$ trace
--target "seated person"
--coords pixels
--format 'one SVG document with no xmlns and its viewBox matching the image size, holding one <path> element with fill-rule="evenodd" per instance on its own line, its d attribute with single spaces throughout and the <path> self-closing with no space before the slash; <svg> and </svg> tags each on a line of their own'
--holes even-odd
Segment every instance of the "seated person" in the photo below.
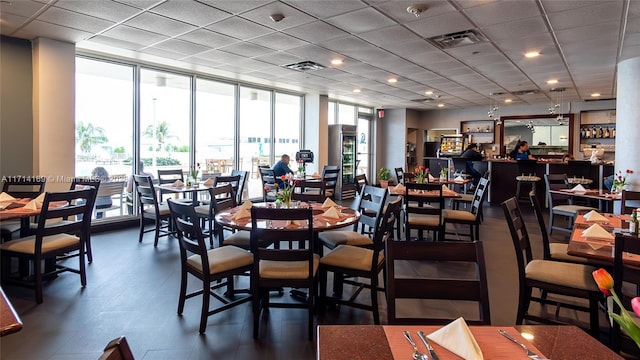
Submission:
<svg viewBox="0 0 640 360">
<path fill-rule="evenodd" d="M 281 160 L 276 163 L 273 168 L 275 178 L 275 182 L 283 189 L 284 184 L 281 179 L 280 179 L 282 175 L 293 174 L 293 171 L 289 167 L 290 157 L 286 154 L 281 155 Z"/>
<path fill-rule="evenodd" d="M 515 160 L 535 160 L 535 159 L 530 153 L 529 149 L 529 145 L 527 141 L 522 140 L 517 143 L 517 144 L 515 148 L 508 154 L 509 158 Z"/>
<path fill-rule="evenodd" d="M 134 179 L 132 173 L 128 179 L 126 186 L 126 201 L 129 214 L 133 214 L 133 193 Z M 150 173 L 144 171 L 144 162 L 140 160 L 139 165 L 139 175 L 149 176 L 153 182 L 154 179 L 154 175 Z"/>
<path fill-rule="evenodd" d="M 604 178 L 604 185 L 606 189 L 610 191 L 612 189 L 614 181 L 615 175 L 616 174 L 613 174 Z"/>
<path fill-rule="evenodd" d="M 96 219 L 100 219 L 104 217 L 104 211 L 98 211 L 101 209 L 108 209 L 113 205 L 111 196 L 102 196 L 96 198 L 95 203 L 96 215 Z M 109 175 L 107 171 L 104 167 L 97 167 L 92 170 L 91 174 L 91 178 L 100 180 L 101 183 L 110 181 Z"/>
<path fill-rule="evenodd" d="M 482 154 L 478 150 L 478 146 L 475 144 L 469 144 L 465 151 L 462 153 L 461 157 L 466 159 L 466 171 L 473 177 L 472 188 L 476 186 L 482 176 L 473 166 L 473 161 L 480 161 L 484 158 Z"/>
</svg>

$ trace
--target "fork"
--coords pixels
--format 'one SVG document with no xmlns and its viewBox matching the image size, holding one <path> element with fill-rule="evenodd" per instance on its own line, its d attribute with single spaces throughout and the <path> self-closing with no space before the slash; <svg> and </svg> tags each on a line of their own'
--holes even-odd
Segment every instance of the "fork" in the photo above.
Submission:
<svg viewBox="0 0 640 360">
<path fill-rule="evenodd" d="M 501 335 L 515 343 L 524 349 L 528 358 L 536 360 L 548 360 L 548 359 L 541 357 L 532 351 L 524 344 L 513 337 L 503 330 L 499 329 L 498 331 Z"/>
</svg>

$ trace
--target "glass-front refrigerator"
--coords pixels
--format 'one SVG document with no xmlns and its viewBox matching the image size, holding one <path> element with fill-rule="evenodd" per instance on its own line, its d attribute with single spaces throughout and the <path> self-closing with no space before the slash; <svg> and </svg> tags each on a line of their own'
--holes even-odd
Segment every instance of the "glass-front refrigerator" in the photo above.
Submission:
<svg viewBox="0 0 640 360">
<path fill-rule="evenodd" d="M 337 185 L 335 198 L 339 200 L 351 198 L 355 197 L 356 190 L 355 179 L 357 167 L 357 129 L 355 125 L 329 125 L 329 146 L 328 150 L 329 160 L 329 165 L 338 165 L 341 170 L 340 180 Z"/>
<path fill-rule="evenodd" d="M 465 146 L 465 137 L 461 134 L 454 135 L 441 135 L 440 150 L 439 155 L 445 157 L 459 156 L 463 153 Z"/>
</svg>

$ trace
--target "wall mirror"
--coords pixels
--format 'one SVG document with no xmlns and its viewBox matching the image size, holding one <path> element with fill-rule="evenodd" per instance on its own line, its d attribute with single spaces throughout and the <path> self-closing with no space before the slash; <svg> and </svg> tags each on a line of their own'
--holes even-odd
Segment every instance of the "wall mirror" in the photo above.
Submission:
<svg viewBox="0 0 640 360">
<path fill-rule="evenodd" d="M 510 152 L 516 145 L 519 140 L 524 140 L 529 143 L 531 154 L 537 157 L 541 156 L 550 157 L 561 157 L 566 154 L 571 154 L 573 147 L 573 138 L 572 134 L 574 114 L 567 114 L 562 116 L 554 115 L 538 115 L 501 117 L 503 124 L 500 131 L 500 141 L 502 154 Z"/>
</svg>

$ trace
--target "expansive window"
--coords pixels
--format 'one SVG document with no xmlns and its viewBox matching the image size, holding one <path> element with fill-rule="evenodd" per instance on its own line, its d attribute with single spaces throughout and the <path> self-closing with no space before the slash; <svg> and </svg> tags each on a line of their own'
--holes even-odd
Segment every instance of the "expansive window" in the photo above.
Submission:
<svg viewBox="0 0 640 360">
<path fill-rule="evenodd" d="M 94 218 L 105 218 L 116 217 L 127 214 L 129 209 L 126 204 L 125 183 L 132 172 L 134 113 L 133 109 L 134 83 L 134 67 L 130 66 L 78 57 L 76 61 L 76 92 L 75 119 L 76 143 L 75 176 L 95 176 L 100 178 L 102 182 L 113 182 L 109 186 L 105 185 L 96 203 Z"/>
<path fill-rule="evenodd" d="M 198 79 L 196 83 L 196 107 L 195 156 L 196 162 L 201 164 L 203 176 L 215 175 L 217 173 L 229 173 L 234 167 L 235 121 L 235 85 L 208 80 Z"/>
<path fill-rule="evenodd" d="M 99 217 L 111 217 L 136 213 L 128 197 L 126 184 L 139 161 L 144 164 L 144 172 L 157 177 L 157 169 L 179 169 L 186 173 L 195 162 L 200 164 L 200 174 L 228 174 L 234 169 L 248 170 L 247 196 L 252 198 L 261 197 L 262 191 L 258 168 L 259 164 L 271 166 L 284 152 L 293 158 L 301 146 L 302 96 L 199 77 L 195 74 L 181 73 L 134 64 L 124 64 L 80 56 L 77 59 L 76 90 L 76 175 L 87 176 L 93 172 L 110 182 L 121 181 L 121 188 L 104 200 Z M 297 167 L 291 164 L 292 171 Z"/>
<path fill-rule="evenodd" d="M 191 94 L 190 77 L 152 70 L 142 69 L 140 77 L 141 82 L 140 95 L 140 157 L 145 165 L 145 171 L 154 174 L 159 169 L 171 169 L 180 168 L 186 172 L 191 164 L 189 156 L 190 152 L 190 106 Z"/>
</svg>

